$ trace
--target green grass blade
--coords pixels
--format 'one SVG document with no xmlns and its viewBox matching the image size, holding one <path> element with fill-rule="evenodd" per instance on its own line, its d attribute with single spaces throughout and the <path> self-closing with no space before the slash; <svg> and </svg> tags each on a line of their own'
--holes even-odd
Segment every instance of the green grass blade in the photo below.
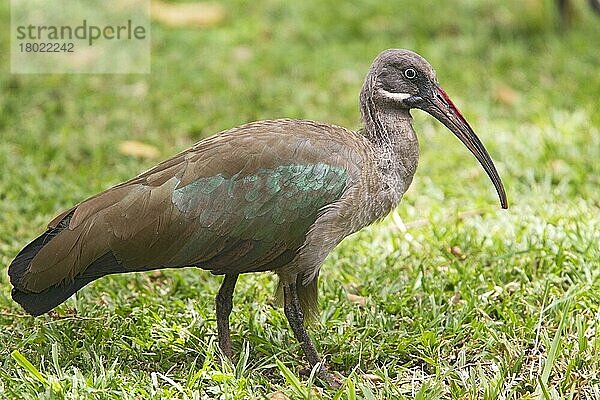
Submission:
<svg viewBox="0 0 600 400">
<path fill-rule="evenodd" d="M 547 384 L 549 378 L 553 367 L 557 359 L 559 351 L 564 324 L 567 317 L 567 313 L 570 308 L 568 304 L 564 307 L 558 329 L 555 334 L 550 348 L 548 354 L 540 379 L 544 384 Z"/>
<path fill-rule="evenodd" d="M 44 375 L 21 353 L 17 350 L 14 350 L 11 354 L 12 358 L 36 380 L 44 385 L 48 385 L 48 381 Z"/>
<path fill-rule="evenodd" d="M 563 309 L 560 322 L 548 351 L 548 355 L 541 373 L 537 378 L 538 386 L 537 393 L 542 395 L 545 399 L 550 400 L 552 398 L 547 385 L 550 375 L 558 358 L 564 325 L 568 315 L 568 311 L 570 310 L 570 301 L 567 301 Z"/>
<path fill-rule="evenodd" d="M 275 362 L 278 368 L 286 380 L 292 387 L 296 393 L 304 399 L 309 399 L 310 395 L 309 391 L 307 390 L 298 378 L 290 369 L 285 366 L 283 362 L 276 358 Z"/>
</svg>

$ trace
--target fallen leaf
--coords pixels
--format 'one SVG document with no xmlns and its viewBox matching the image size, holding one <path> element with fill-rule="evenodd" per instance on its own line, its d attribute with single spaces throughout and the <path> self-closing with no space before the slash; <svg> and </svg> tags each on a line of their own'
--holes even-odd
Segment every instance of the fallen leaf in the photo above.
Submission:
<svg viewBox="0 0 600 400">
<path fill-rule="evenodd" d="M 520 283 L 513 281 L 514 282 L 510 282 L 505 285 L 505 290 L 506 290 L 511 293 L 516 291 L 520 289 L 521 286 Z"/>
<path fill-rule="evenodd" d="M 95 65 L 99 63 L 104 53 L 97 47 L 93 46 L 87 47 L 81 47 L 76 50 L 69 58 L 69 63 L 75 68 L 80 69 L 91 68 Z"/>
<path fill-rule="evenodd" d="M 232 52 L 232 57 L 237 61 L 247 61 L 253 58 L 254 54 L 252 48 L 248 46 L 247 46 L 242 45 L 235 47 Z"/>
<path fill-rule="evenodd" d="M 151 281 L 155 281 L 159 280 L 163 278 L 163 274 L 161 270 L 155 270 L 149 274 L 149 278 Z"/>
<path fill-rule="evenodd" d="M 363 306 L 365 306 L 368 298 L 361 296 L 348 293 L 347 295 L 347 299 L 351 302 L 358 305 Z"/>
<path fill-rule="evenodd" d="M 493 289 L 484 293 L 479 296 L 481 300 L 486 301 L 491 299 L 494 300 L 498 298 L 502 294 L 504 290 L 502 287 L 495 285 Z"/>
<path fill-rule="evenodd" d="M 148 86 L 146 82 L 139 81 L 130 85 L 122 85 L 123 93 L 130 96 L 134 98 L 142 98 L 146 96 L 148 92 Z"/>
<path fill-rule="evenodd" d="M 108 306 L 110 303 L 107 296 L 104 294 L 103 293 L 97 301 L 97 305 L 98 304 L 102 306 Z"/>
<path fill-rule="evenodd" d="M 364 379 L 374 383 L 383 382 L 383 378 L 377 375 L 367 373 L 363 375 L 363 377 Z"/>
<path fill-rule="evenodd" d="M 270 396 L 270 400 L 289 400 L 289 397 L 282 392 L 281 391 L 277 391 Z"/>
<path fill-rule="evenodd" d="M 461 296 L 460 292 L 455 292 L 451 298 L 450 299 L 450 303 L 454 305 L 460 302 Z"/>
<path fill-rule="evenodd" d="M 118 151 L 123 155 L 142 158 L 151 159 L 158 158 L 160 154 L 159 150 L 154 146 L 137 141 L 124 141 L 119 144 Z"/>
<path fill-rule="evenodd" d="M 569 165 L 564 160 L 560 159 L 555 159 L 550 161 L 550 166 L 553 173 L 557 175 L 563 175 L 569 172 Z"/>
<path fill-rule="evenodd" d="M 462 249 L 458 246 L 453 246 L 447 250 L 456 257 L 461 260 L 463 260 L 467 257 L 466 256 L 462 251 Z"/>
<path fill-rule="evenodd" d="M 499 85 L 495 90 L 495 99 L 500 103 L 507 106 L 511 106 L 515 104 L 519 99 L 519 93 L 514 89 L 506 85 Z"/>
<path fill-rule="evenodd" d="M 225 14 L 225 10 L 222 5 L 214 3 L 168 3 L 156 0 L 151 2 L 151 14 L 153 19 L 168 26 L 179 27 L 204 27 L 216 25 L 224 19 Z"/>
</svg>

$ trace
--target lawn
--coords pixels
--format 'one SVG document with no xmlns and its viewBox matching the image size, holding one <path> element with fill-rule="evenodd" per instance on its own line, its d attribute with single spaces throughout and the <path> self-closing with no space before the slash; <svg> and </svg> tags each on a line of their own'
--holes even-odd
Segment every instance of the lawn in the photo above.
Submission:
<svg viewBox="0 0 600 400">
<path fill-rule="evenodd" d="M 0 60 L 0 397 L 12 399 L 64 398 L 75 399 L 286 399 L 600 399 L 600 20 L 586 8 L 587 1 L 573 1 L 577 14 L 569 30 L 557 30 L 553 1 L 426 1 L 296 2 L 227 0 L 224 20 L 206 28 L 170 27 L 155 21 L 152 28 L 152 74 L 140 75 L 11 75 L 8 56 Z M 242 276 L 233 299 L 232 338 L 241 360 L 235 367 L 220 361 L 213 303 L 221 278 L 195 268 L 108 277 L 94 282 L 47 316 L 29 318 L 11 299 L 6 267 L 22 247 L 44 230 L 46 223 L 62 210 L 149 167 L 211 134 L 253 120 L 282 117 L 313 119 L 359 129 L 358 94 L 366 71 L 376 54 L 389 47 L 410 48 L 425 56 L 437 70 L 439 80 L 489 149 L 507 188 L 510 209 L 501 211 L 493 187 L 474 158 L 442 125 L 421 111 L 413 111 L 421 149 L 419 169 L 399 208 L 388 218 L 346 239 L 324 262 L 320 284 L 320 318 L 308 331 L 333 369 L 344 375 L 344 385 L 338 390 L 319 387 L 299 371 L 307 366 L 280 307 L 273 300 L 275 277 L 267 273 Z M 120 147 L 130 139 L 152 146 L 156 153 L 134 158 Z M 10 20 L 8 4 L 1 3 L 0 19 L 6 27 Z M 0 35 L 3 54 L 8 54 L 9 35 Z"/>
</svg>

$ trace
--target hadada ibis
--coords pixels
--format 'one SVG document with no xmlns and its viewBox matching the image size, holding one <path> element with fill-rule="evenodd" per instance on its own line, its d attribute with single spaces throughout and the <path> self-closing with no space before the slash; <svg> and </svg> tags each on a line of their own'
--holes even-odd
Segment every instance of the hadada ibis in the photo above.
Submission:
<svg viewBox="0 0 600 400">
<path fill-rule="evenodd" d="M 317 302 L 317 281 L 322 261 L 345 237 L 382 218 L 397 206 L 410 184 L 416 171 L 419 151 L 417 138 L 411 124 L 411 108 L 421 109 L 435 117 L 457 136 L 479 161 L 495 186 L 502 208 L 507 208 L 507 200 L 502 182 L 488 153 L 472 129 L 437 81 L 435 72 L 428 62 L 415 52 L 401 49 L 388 49 L 377 55 L 366 77 L 359 97 L 363 126 L 357 133 L 338 126 L 307 120 L 278 119 L 248 123 L 203 140 L 134 178 L 87 199 L 53 219 L 45 232 L 21 250 L 9 267 L 13 299 L 34 317 L 48 312 L 87 284 L 106 275 L 167 268 L 198 267 L 224 277 L 216 301 L 218 340 L 223 353 L 232 359 L 229 324 L 234 288 L 240 273 L 271 271 L 278 275 L 283 295 L 285 315 L 311 366 L 321 363 L 320 376 L 334 385 L 337 380 L 327 370 L 305 330 L 304 316 L 315 313 Z"/>
</svg>

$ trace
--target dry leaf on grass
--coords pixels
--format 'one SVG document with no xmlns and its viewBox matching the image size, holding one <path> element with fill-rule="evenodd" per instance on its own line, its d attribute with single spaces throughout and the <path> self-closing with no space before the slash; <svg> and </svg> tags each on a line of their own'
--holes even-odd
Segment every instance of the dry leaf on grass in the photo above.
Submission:
<svg viewBox="0 0 600 400">
<path fill-rule="evenodd" d="M 461 299 L 461 295 L 460 292 L 455 292 L 451 298 L 450 299 L 450 304 L 452 304 L 454 305 L 459 303 Z"/>
<path fill-rule="evenodd" d="M 373 383 L 376 383 L 383 382 L 383 378 L 377 375 L 367 373 L 363 375 L 363 377 L 364 379 L 369 381 Z"/>
<path fill-rule="evenodd" d="M 224 19 L 225 13 L 224 7 L 219 4 L 213 3 L 168 3 L 160 1 L 152 1 L 151 6 L 151 14 L 153 19 L 168 26 L 179 27 L 204 27 L 216 25 Z"/>
<path fill-rule="evenodd" d="M 466 259 L 466 255 L 463 253 L 462 249 L 458 246 L 453 246 L 448 249 L 449 253 L 450 253 L 460 260 L 462 260 Z"/>
<path fill-rule="evenodd" d="M 289 397 L 282 392 L 281 391 L 277 391 L 270 396 L 270 400 L 289 400 Z"/>
<path fill-rule="evenodd" d="M 118 151 L 123 155 L 142 158 L 150 159 L 154 159 L 160 157 L 160 153 L 158 149 L 154 146 L 137 141 L 124 141 L 119 144 Z"/>
<path fill-rule="evenodd" d="M 348 293 L 347 295 L 347 299 L 351 302 L 358 305 L 362 306 L 366 305 L 367 299 L 366 297 L 361 296 Z"/>
<path fill-rule="evenodd" d="M 495 90 L 495 99 L 501 104 L 508 106 L 512 106 L 518 101 L 520 96 L 518 92 L 514 89 L 509 86 L 505 85 L 499 85 Z"/>
</svg>

